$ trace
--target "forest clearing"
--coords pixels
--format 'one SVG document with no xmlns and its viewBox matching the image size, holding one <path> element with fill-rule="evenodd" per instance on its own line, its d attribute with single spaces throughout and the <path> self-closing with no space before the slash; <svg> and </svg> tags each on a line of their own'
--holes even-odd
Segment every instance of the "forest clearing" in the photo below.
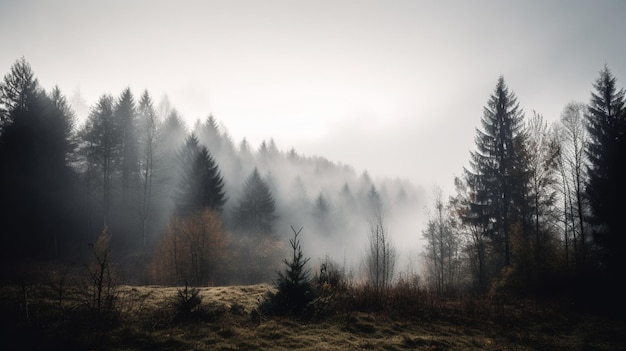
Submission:
<svg viewBox="0 0 626 351">
<path fill-rule="evenodd" d="M 3 340 L 16 349 L 54 349 L 61 346 L 66 350 L 298 350 L 586 350 L 616 350 L 626 348 L 626 325 L 623 321 L 570 310 L 562 306 L 525 305 L 518 302 L 513 305 L 499 304 L 485 300 L 466 298 L 443 300 L 434 296 L 423 296 L 424 306 L 417 308 L 421 314 L 408 316 L 387 311 L 377 312 L 343 311 L 317 318 L 275 317 L 260 316 L 255 311 L 266 292 L 273 287 L 267 284 L 260 285 L 198 288 L 202 301 L 194 310 L 195 315 L 185 320 L 177 320 L 174 304 L 177 293 L 185 288 L 149 286 L 120 286 L 117 291 L 116 317 L 105 324 L 85 323 L 77 296 L 68 291 L 61 305 L 52 292 L 41 287 L 28 287 L 29 321 L 25 316 L 22 291 L 20 287 L 3 287 L 1 297 Z"/>
<path fill-rule="evenodd" d="M 0 1 L 0 228 L 0 350 L 182 350 L 626 350 L 626 219 L 626 40 L 626 1 L 510 2 L 474 1 L 190 1 Z"/>
</svg>

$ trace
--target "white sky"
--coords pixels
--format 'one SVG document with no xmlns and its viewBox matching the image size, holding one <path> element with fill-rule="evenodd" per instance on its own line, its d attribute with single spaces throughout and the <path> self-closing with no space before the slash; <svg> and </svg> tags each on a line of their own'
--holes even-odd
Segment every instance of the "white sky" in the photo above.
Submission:
<svg viewBox="0 0 626 351">
<path fill-rule="evenodd" d="M 403 177 L 427 188 L 436 182 L 449 193 L 453 188 L 453 174 L 460 174 L 474 148 L 475 127 L 479 125 L 484 105 L 501 74 L 528 114 L 535 110 L 551 120 L 557 118 L 565 104 L 572 100 L 588 102 L 593 81 L 605 62 L 617 77 L 621 87 L 626 84 L 626 1 L 316 1 L 58 1 L 0 0 L 0 74 L 6 74 L 15 60 L 23 55 L 31 64 L 44 89 L 58 85 L 69 99 L 78 89 L 89 106 L 104 92 L 117 96 L 129 85 L 136 97 L 147 88 L 157 103 L 165 93 L 189 123 L 213 113 L 226 127 L 236 143 L 244 137 L 256 148 L 262 140 L 273 137 L 283 151 L 293 147 L 301 154 L 324 156 L 332 161 L 353 165 L 358 173 L 366 169 L 374 176 Z"/>
</svg>

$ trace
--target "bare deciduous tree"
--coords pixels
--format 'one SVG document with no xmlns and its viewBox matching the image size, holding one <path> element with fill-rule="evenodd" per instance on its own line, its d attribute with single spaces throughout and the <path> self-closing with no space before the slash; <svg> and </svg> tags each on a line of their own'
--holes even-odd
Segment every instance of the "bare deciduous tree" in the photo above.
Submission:
<svg viewBox="0 0 626 351">
<path fill-rule="evenodd" d="M 171 220 L 165 236 L 157 249 L 152 268 L 155 281 L 166 284 L 181 284 L 188 283 L 192 285 L 207 285 L 214 282 L 226 258 L 226 251 L 227 243 L 221 220 L 216 212 L 206 209 L 183 219 L 174 216 Z"/>
<path fill-rule="evenodd" d="M 369 282 L 378 290 L 384 290 L 391 284 L 397 260 L 397 255 L 395 246 L 394 246 L 386 228 L 382 214 L 378 213 L 370 222 L 369 245 L 366 260 L 367 270 Z"/>
<path fill-rule="evenodd" d="M 435 213 L 431 216 L 423 233 L 423 237 L 427 240 L 427 250 L 425 254 L 427 261 L 427 275 L 431 285 L 435 287 L 436 291 L 441 294 L 451 291 L 458 282 L 459 256 L 460 241 L 454 227 L 453 219 L 443 201 L 443 197 L 441 188 L 437 187 L 433 190 L 434 196 L 434 201 Z"/>
<path fill-rule="evenodd" d="M 585 170 L 587 163 L 585 152 L 588 137 L 585 125 L 585 114 L 586 106 L 581 103 L 573 102 L 566 105 L 562 113 L 557 134 L 560 144 L 560 150 L 558 164 L 561 175 L 561 194 L 564 206 L 563 215 L 565 247 L 567 261 L 569 261 L 569 248 L 573 245 L 575 262 L 584 261 L 586 256 L 586 244 L 588 240 L 585 225 L 585 217 L 588 206 L 584 194 L 586 181 Z M 569 235 L 571 231 L 572 241 L 570 246 Z"/>
</svg>

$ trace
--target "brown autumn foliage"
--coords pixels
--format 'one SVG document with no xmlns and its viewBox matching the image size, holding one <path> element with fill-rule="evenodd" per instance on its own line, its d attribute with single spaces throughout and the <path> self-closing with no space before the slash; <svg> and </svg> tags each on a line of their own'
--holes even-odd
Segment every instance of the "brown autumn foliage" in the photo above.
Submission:
<svg viewBox="0 0 626 351">
<path fill-rule="evenodd" d="M 195 286 L 205 286 L 214 284 L 218 280 L 222 279 L 228 255 L 227 251 L 228 243 L 227 235 L 223 228 L 223 224 L 218 213 L 208 209 L 204 209 L 184 218 L 173 216 L 168 225 L 165 235 L 156 248 L 151 267 L 151 279 L 155 284 L 168 285 L 182 285 L 187 284 Z"/>
</svg>

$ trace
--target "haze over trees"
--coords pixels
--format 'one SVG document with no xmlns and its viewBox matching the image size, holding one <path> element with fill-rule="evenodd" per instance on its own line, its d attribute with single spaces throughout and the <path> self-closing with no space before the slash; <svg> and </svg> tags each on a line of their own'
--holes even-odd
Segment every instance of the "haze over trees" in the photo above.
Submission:
<svg viewBox="0 0 626 351">
<path fill-rule="evenodd" d="M 496 295 L 510 289 L 519 294 L 553 294 L 559 288 L 550 282 L 561 281 L 580 298 L 594 294 L 587 281 L 596 281 L 613 290 L 625 266 L 620 257 L 626 246 L 623 216 L 625 191 L 626 114 L 624 91 L 606 66 L 592 86 L 589 103 L 569 102 L 552 124 L 538 112 L 525 113 L 514 92 L 500 76 L 485 105 L 475 136 L 475 149 L 471 151 L 462 175 L 454 180 L 456 192 L 447 199 L 436 189 L 430 214 L 420 231 L 417 225 L 407 228 L 400 225 L 407 218 L 415 218 L 422 200 L 420 190 L 408 181 L 396 179 L 373 179 L 366 171 L 358 175 L 352 168 L 320 157 L 300 155 L 294 148 L 285 153 L 271 138 L 255 148 L 244 139 L 236 144 L 215 117 L 210 114 L 188 130 L 179 113 L 165 101 L 156 106 L 147 90 L 137 98 L 128 87 L 115 97 L 106 91 L 93 103 L 86 120 L 78 126 L 71 107 L 58 87 L 47 92 L 38 82 L 28 62 L 23 57 L 15 62 L 0 84 L 0 177 L 2 229 L 2 280 L 18 277 L 25 262 L 36 264 L 81 262 L 89 259 L 89 245 L 97 242 L 104 231 L 123 282 L 206 285 L 269 282 L 282 263 L 291 226 L 305 227 L 306 236 L 295 235 L 291 247 L 295 266 L 305 262 L 299 253 L 301 243 L 313 261 L 327 255 L 340 262 L 360 258 L 362 270 L 355 277 L 383 291 L 399 281 L 397 232 L 402 231 L 426 240 L 418 270 L 428 291 L 447 296 L 464 293 Z M 369 243 L 356 248 L 354 242 Z"/>
<path fill-rule="evenodd" d="M 623 187 L 624 140 L 624 90 L 617 87 L 617 80 L 605 66 L 593 86 L 589 105 L 571 101 L 566 105 L 559 119 L 550 124 L 536 111 L 529 117 L 524 114 L 514 94 L 501 76 L 485 108 L 480 128 L 476 130 L 476 150 L 470 153 L 470 167 L 465 169 L 464 175 L 455 179 L 457 190 L 445 207 L 440 195 L 435 196 L 434 211 L 423 234 L 427 242 L 425 253 L 427 282 L 438 292 L 468 290 L 495 295 L 505 293 L 523 296 L 562 293 L 575 296 L 578 302 L 585 304 L 601 290 L 614 291 L 623 262 L 615 255 L 624 248 L 622 221 L 617 219 Z M 456 264 L 459 279 L 446 280 L 455 271 L 451 265 Z M 460 278 L 465 275 L 472 278 L 467 280 Z M 607 284 L 594 288 L 592 284 Z"/>
</svg>

